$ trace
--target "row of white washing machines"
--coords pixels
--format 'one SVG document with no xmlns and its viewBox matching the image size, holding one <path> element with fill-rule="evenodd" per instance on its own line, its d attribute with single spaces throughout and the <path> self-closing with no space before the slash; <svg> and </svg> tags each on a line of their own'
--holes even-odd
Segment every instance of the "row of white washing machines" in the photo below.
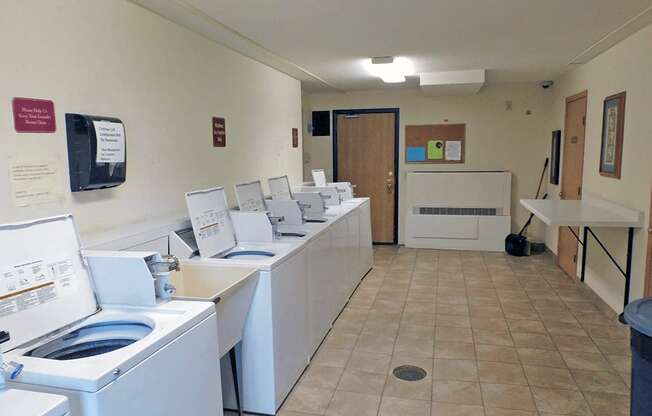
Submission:
<svg viewBox="0 0 652 416">
<path fill-rule="evenodd" d="M 1 346 L 5 358 L 2 371 L 13 389 L 66 396 L 71 415 L 222 415 L 224 407 L 262 414 L 276 414 L 362 277 L 372 266 L 370 203 L 367 198 L 353 198 L 350 183 L 290 187 L 287 177 L 269 179 L 271 198 L 264 196 L 260 181 L 235 186 L 238 209 L 230 209 L 223 187 L 186 193 L 191 229 L 169 231 L 169 257 L 156 252 L 100 252 L 83 250 L 71 215 L 0 226 L 0 245 L 3 255 L 0 265 L 0 331 L 7 331 L 12 338 Z M 179 269 L 204 267 L 204 275 L 218 283 L 225 280 L 227 268 L 242 267 L 256 272 L 247 274 L 248 284 L 228 282 L 229 287 L 207 303 L 177 294 L 173 285 Z M 0 392 L 0 414 L 29 416 L 19 406 Z M 34 415 L 61 416 L 65 413 L 34 413 Z"/>
</svg>

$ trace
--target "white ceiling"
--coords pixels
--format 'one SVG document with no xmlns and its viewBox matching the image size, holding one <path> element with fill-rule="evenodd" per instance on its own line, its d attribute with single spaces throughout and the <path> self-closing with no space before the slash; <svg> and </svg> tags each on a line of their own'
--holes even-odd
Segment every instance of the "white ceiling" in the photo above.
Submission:
<svg viewBox="0 0 652 416">
<path fill-rule="evenodd" d="M 302 79 L 305 89 L 312 91 L 327 89 L 356 90 L 386 87 L 381 81 L 370 76 L 362 65 L 363 59 L 375 56 L 405 56 L 413 59 L 417 73 L 424 72 L 475 69 L 487 69 L 487 82 L 532 82 L 557 78 L 573 59 L 608 35 L 616 32 L 652 6 L 652 0 L 252 0 L 175 0 L 223 25 L 252 42 L 260 49 L 281 58 L 306 74 Z M 408 81 L 409 86 L 419 85 L 415 78 Z"/>
</svg>

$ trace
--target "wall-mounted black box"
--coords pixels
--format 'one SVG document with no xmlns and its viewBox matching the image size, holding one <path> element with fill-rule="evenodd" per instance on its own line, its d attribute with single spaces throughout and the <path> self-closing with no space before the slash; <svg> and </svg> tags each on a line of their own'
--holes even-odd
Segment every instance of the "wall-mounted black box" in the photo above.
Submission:
<svg viewBox="0 0 652 416">
<path fill-rule="evenodd" d="M 330 111 L 312 111 L 312 136 L 330 136 Z"/>
<path fill-rule="evenodd" d="M 120 119 L 110 117 L 75 114 L 66 114 L 66 124 L 71 192 L 76 192 L 114 187 L 126 182 L 126 143 L 124 127 Z"/>
<path fill-rule="evenodd" d="M 557 130 L 552 132 L 551 150 L 550 161 L 551 159 L 550 179 L 550 183 L 554 185 L 559 185 L 560 167 L 560 159 L 561 137 L 561 130 Z"/>
</svg>

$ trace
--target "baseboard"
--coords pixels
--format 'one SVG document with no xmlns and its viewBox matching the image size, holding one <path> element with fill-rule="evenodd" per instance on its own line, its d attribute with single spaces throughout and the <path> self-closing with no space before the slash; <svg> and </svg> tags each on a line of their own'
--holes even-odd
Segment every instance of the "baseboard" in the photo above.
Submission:
<svg viewBox="0 0 652 416">
<path fill-rule="evenodd" d="M 618 312 L 616 311 L 610 306 L 587 284 L 581 281 L 579 276 L 574 277 L 567 275 L 568 277 L 576 282 L 578 287 L 583 294 L 590 298 L 590 302 L 606 317 L 610 319 L 618 318 Z M 554 252 L 546 245 L 547 250 L 553 258 L 556 266 L 559 267 L 559 260 L 558 255 Z"/>
</svg>

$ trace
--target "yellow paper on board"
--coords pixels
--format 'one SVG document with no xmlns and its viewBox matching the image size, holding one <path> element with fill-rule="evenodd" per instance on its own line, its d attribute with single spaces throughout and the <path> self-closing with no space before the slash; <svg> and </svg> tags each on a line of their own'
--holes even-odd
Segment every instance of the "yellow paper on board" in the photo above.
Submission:
<svg viewBox="0 0 652 416">
<path fill-rule="evenodd" d="M 444 146 L 442 140 L 429 140 L 427 144 L 427 158 L 430 160 L 439 160 L 443 159 Z"/>
</svg>

